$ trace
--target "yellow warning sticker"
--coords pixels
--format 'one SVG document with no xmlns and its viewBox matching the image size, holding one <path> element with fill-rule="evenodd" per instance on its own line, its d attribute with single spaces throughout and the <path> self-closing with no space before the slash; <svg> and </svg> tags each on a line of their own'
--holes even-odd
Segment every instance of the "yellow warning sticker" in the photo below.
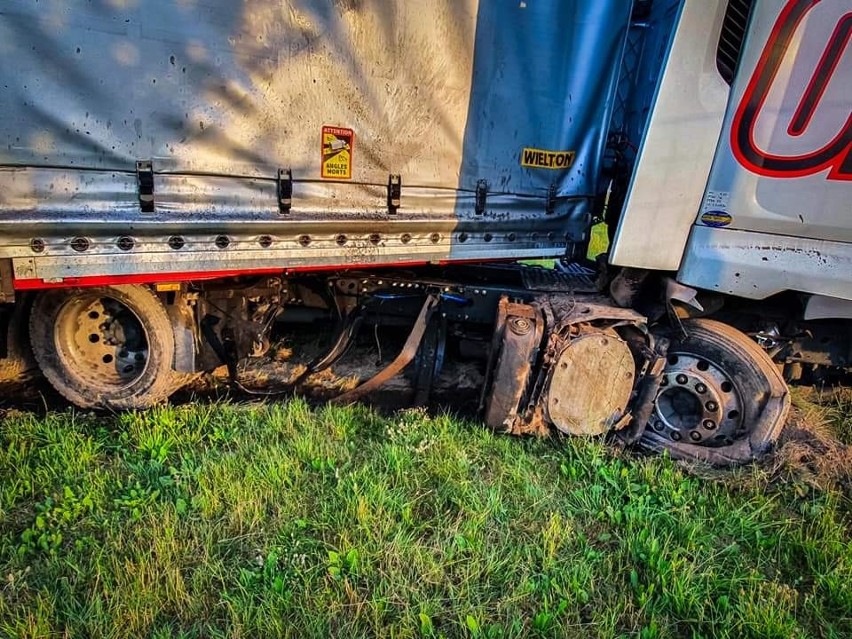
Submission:
<svg viewBox="0 0 852 639">
<path fill-rule="evenodd" d="M 322 126 L 322 150 L 321 177 L 333 179 L 352 179 L 352 165 L 354 142 L 354 130 L 330 126 Z"/>
<path fill-rule="evenodd" d="M 520 159 L 523 167 L 564 170 L 571 167 L 575 157 L 575 151 L 556 151 L 533 148 L 523 148 Z"/>
</svg>

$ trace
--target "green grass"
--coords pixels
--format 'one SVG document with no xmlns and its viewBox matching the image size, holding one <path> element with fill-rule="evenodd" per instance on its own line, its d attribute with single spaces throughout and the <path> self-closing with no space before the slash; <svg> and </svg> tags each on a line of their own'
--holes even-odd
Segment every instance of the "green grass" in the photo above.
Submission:
<svg viewBox="0 0 852 639">
<path fill-rule="evenodd" d="M 770 470 L 749 468 L 706 479 L 666 459 L 621 454 L 595 441 L 518 439 L 495 435 L 474 424 L 412 410 L 384 418 L 364 407 L 314 409 L 298 400 L 268 405 L 200 404 L 99 418 L 78 413 L 9 414 L 0 434 L 0 636 L 8 637 L 468 637 L 852 637 L 852 519 L 841 485 L 819 489 L 771 481 Z"/>
<path fill-rule="evenodd" d="M 834 439 L 848 446 L 852 445 L 852 388 L 848 388 L 824 390 L 811 388 L 794 389 L 793 398 L 794 405 L 798 408 L 804 419 L 811 427 L 825 433 L 827 437 Z"/>
</svg>

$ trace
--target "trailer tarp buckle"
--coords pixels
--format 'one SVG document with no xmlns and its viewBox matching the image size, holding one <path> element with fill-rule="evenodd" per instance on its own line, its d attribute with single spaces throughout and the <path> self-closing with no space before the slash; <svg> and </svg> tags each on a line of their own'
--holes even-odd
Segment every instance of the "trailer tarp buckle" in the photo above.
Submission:
<svg viewBox="0 0 852 639">
<path fill-rule="evenodd" d="M 475 212 L 478 216 L 484 214 L 486 207 L 488 184 L 486 180 L 482 179 L 477 181 L 475 195 Z"/>
<path fill-rule="evenodd" d="M 292 205 L 293 182 L 292 177 L 292 171 L 289 169 L 279 169 L 278 171 L 276 184 L 279 213 L 285 214 L 290 212 Z"/>
<path fill-rule="evenodd" d="M 555 184 L 551 184 L 549 188 L 547 198 L 545 211 L 547 215 L 551 215 L 555 212 L 556 208 L 557 189 Z"/>
<path fill-rule="evenodd" d="M 154 174 L 152 161 L 148 160 L 136 161 L 136 170 L 139 204 L 142 212 L 149 213 L 155 211 L 154 194 Z"/>
<path fill-rule="evenodd" d="M 396 213 L 401 204 L 401 175 L 397 174 L 390 174 L 388 179 L 387 190 L 387 203 L 388 211 L 391 215 Z"/>
</svg>

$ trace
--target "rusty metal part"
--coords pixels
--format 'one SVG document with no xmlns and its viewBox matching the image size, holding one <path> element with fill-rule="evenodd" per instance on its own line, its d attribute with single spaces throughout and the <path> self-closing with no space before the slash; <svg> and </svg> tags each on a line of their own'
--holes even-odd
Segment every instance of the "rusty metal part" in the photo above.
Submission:
<svg viewBox="0 0 852 639">
<path fill-rule="evenodd" d="M 500 303 L 489 365 L 492 377 L 486 380 L 483 398 L 486 424 L 499 431 L 517 434 L 544 432 L 552 423 L 565 433 L 590 434 L 624 427 L 629 419 L 627 407 L 633 391 L 638 369 L 644 368 L 648 339 L 644 316 L 631 310 L 614 307 L 599 295 L 539 295 L 531 304 L 516 304 L 503 297 Z M 606 345 L 592 343 L 606 338 Z M 627 341 L 618 331 L 632 337 Z"/>
<path fill-rule="evenodd" d="M 568 342 L 556 357 L 545 396 L 546 412 L 550 422 L 561 432 L 572 435 L 592 436 L 606 433 L 624 418 L 634 383 L 635 371 L 634 359 L 626 342 L 613 332 L 594 331 L 584 333 Z"/>
<path fill-rule="evenodd" d="M 627 267 L 620 270 L 613 279 L 609 288 L 612 299 L 619 306 L 626 308 L 633 306 L 639 295 L 651 271 L 640 269 L 636 269 Z"/>
<path fill-rule="evenodd" d="M 545 409 L 541 404 L 537 404 L 525 411 L 524 415 L 515 419 L 511 426 L 510 434 L 519 435 L 549 436 L 552 432 L 552 426 L 545 414 Z"/>
<path fill-rule="evenodd" d="M 533 365 L 536 360 L 542 340 L 544 321 L 540 310 L 531 305 L 514 303 L 504 296 L 499 302 L 497 322 L 492 347 L 492 354 L 488 369 L 493 372 L 493 379 L 487 379 L 484 388 L 485 422 L 491 428 L 500 432 L 512 432 L 515 420 L 527 389 Z"/>
<path fill-rule="evenodd" d="M 485 372 L 485 376 L 479 402 L 478 411 L 484 414 L 486 403 L 491 400 L 489 394 L 494 375 L 495 365 L 500 352 L 501 342 L 505 328 L 505 323 L 507 318 L 506 307 L 509 302 L 507 296 L 501 295 L 499 299 L 494 329 L 492 335 L 488 359 Z"/>
<path fill-rule="evenodd" d="M 620 433 L 621 440 L 628 444 L 633 444 L 641 437 L 655 408 L 655 401 L 663 379 L 663 373 L 666 363 L 666 356 L 670 340 L 660 337 L 655 340 L 654 351 L 645 372 L 638 385 L 637 395 L 633 403 L 632 416 L 629 427 Z"/>
<path fill-rule="evenodd" d="M 645 317 L 632 310 L 615 307 L 599 296 L 553 295 L 537 298 L 536 304 L 542 313 L 549 329 L 540 357 L 541 363 L 531 384 L 526 399 L 526 407 L 519 410 L 520 416 L 514 421 L 512 433 L 531 433 L 540 432 L 542 423 L 549 420 L 546 404 L 558 395 L 551 396 L 549 392 L 551 379 L 559 362 L 560 354 L 574 341 L 587 334 L 607 334 L 624 341 L 627 351 L 631 357 L 628 370 L 632 373 L 631 385 L 618 416 L 614 415 L 609 430 L 621 429 L 628 423 L 630 416 L 627 407 L 631 396 L 635 394 L 632 386 L 641 370 L 647 367 L 649 337 Z M 578 380 L 578 384 L 589 391 L 579 391 L 580 395 L 597 392 L 612 383 L 605 378 L 598 377 L 592 385 L 588 379 Z M 560 402 L 566 400 L 571 401 L 570 392 L 578 393 L 576 388 L 564 390 L 567 398 L 559 397 Z M 590 361 L 596 361 L 599 355 L 597 352 L 589 354 Z M 593 367 L 591 375 L 595 375 Z"/>
<path fill-rule="evenodd" d="M 638 326 L 644 326 L 646 320 L 645 316 L 631 309 L 613 306 L 606 297 L 598 296 L 551 295 L 537 299 L 541 305 L 545 305 L 551 310 L 553 317 L 553 323 L 557 332 L 567 327 L 583 323 L 590 323 L 598 321 L 604 321 L 614 324 L 632 324 Z"/>
<path fill-rule="evenodd" d="M 331 400 L 334 404 L 347 404 L 356 401 L 372 391 L 378 388 L 402 371 L 414 358 L 425 333 L 428 324 L 436 308 L 440 302 L 440 296 L 435 293 L 429 293 L 423 305 L 412 329 L 400 353 L 388 366 L 371 378 L 353 389 Z"/>
<path fill-rule="evenodd" d="M 15 302 L 15 292 L 13 284 L 14 277 L 11 259 L 0 259 L 0 303 Z"/>
</svg>

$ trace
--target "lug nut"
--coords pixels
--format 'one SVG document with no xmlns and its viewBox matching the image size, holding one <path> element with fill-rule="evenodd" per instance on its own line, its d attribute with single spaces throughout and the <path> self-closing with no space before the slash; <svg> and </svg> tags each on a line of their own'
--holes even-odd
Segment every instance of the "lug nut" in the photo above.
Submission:
<svg viewBox="0 0 852 639">
<path fill-rule="evenodd" d="M 700 394 L 704 394 L 707 390 L 707 389 L 706 385 L 702 383 L 698 383 L 697 385 L 696 383 L 695 390 Z"/>
<path fill-rule="evenodd" d="M 717 410 L 718 409 L 718 405 L 716 402 L 712 401 L 707 401 L 709 402 L 706 402 L 705 406 L 707 410 L 713 412 Z"/>
<path fill-rule="evenodd" d="M 712 430 L 716 428 L 716 424 L 713 420 L 707 419 L 703 421 L 703 425 L 705 429 Z"/>
<path fill-rule="evenodd" d="M 675 441 L 679 441 L 681 440 L 681 436 L 680 432 L 674 430 L 671 434 L 671 438 Z"/>
<path fill-rule="evenodd" d="M 676 378 L 677 383 L 682 385 L 687 383 L 689 381 L 688 380 L 687 376 L 683 374 L 679 374 Z"/>
</svg>

